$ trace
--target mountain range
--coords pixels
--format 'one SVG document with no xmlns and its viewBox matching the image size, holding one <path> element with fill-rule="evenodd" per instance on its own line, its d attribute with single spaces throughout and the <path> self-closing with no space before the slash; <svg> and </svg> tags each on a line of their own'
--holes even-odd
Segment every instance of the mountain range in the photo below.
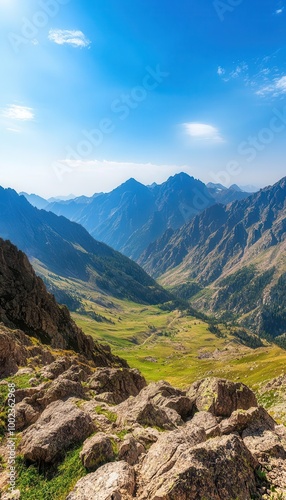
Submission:
<svg viewBox="0 0 286 500">
<path fill-rule="evenodd" d="M 0 188 L 0 237 L 13 243 L 21 250 L 25 252 L 39 274 L 49 283 L 49 275 L 55 275 L 59 288 L 68 279 L 73 280 L 75 290 L 81 282 L 88 285 L 94 290 L 98 290 L 106 295 L 148 304 L 161 303 L 172 299 L 171 295 L 161 287 L 140 268 L 137 264 L 106 245 L 95 241 L 83 227 L 65 218 L 43 210 L 39 210 L 31 205 L 24 196 L 19 196 L 14 190 Z M 53 286 L 53 293 L 58 292 L 57 287 Z"/>
<path fill-rule="evenodd" d="M 51 203 L 43 204 L 43 200 L 35 198 L 35 195 L 27 196 L 28 201 L 37 206 L 58 215 L 62 215 L 82 225 L 94 238 L 111 246 L 136 261 L 148 245 L 163 235 L 167 229 L 178 229 L 206 208 L 211 206 L 218 202 L 225 203 L 246 198 L 250 194 L 233 185 L 229 189 L 219 184 L 206 184 L 184 173 L 174 175 L 161 185 L 153 184 L 147 187 L 132 178 L 109 193 L 98 193 L 89 198 L 84 196 L 66 201 L 58 200 Z"/>
<path fill-rule="evenodd" d="M 277 337 L 286 333 L 286 300 L 285 296 L 286 266 L 286 177 L 273 186 L 265 188 L 243 200 L 236 201 L 228 205 L 217 204 L 207 209 L 177 231 L 170 229 L 159 239 L 151 244 L 138 261 L 148 273 L 156 278 L 160 278 L 160 282 L 185 298 L 192 299 L 192 303 L 203 310 L 224 313 L 225 317 L 242 318 L 244 324 L 254 326 L 260 333 Z"/>
<path fill-rule="evenodd" d="M 9 239 L 27 253 L 37 271 L 44 279 L 57 298 L 75 311 L 79 305 L 69 293 L 67 298 L 64 279 L 71 278 L 75 289 L 83 282 L 108 295 L 149 304 L 171 301 L 174 295 L 185 301 L 190 301 L 193 308 L 208 314 L 213 314 L 225 320 L 236 321 L 264 336 L 274 338 L 282 345 L 286 345 L 286 303 L 284 297 L 286 277 L 285 248 L 285 178 L 274 185 L 253 194 L 244 192 L 236 185 L 226 188 L 220 184 L 205 184 L 181 172 L 160 185 L 145 186 L 131 179 L 108 194 L 100 193 L 90 198 L 84 196 L 69 200 L 56 201 L 46 207 L 50 211 L 38 210 L 11 190 L 1 190 L 0 195 L 0 204 L 3 208 L 0 215 L 0 236 Z M 108 246 L 93 239 L 91 234 L 130 255 L 145 271 L 130 260 Z M 72 221 L 67 218 L 75 218 L 89 230 Z M 164 289 L 148 276 L 160 281 Z"/>
</svg>

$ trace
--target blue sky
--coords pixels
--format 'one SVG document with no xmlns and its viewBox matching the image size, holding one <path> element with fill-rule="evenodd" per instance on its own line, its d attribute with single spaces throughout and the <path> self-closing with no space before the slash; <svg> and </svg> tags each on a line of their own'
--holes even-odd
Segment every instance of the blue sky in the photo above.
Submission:
<svg viewBox="0 0 286 500">
<path fill-rule="evenodd" d="M 0 84 L 1 174 L 0 185 L 13 187 L 19 191 L 35 192 L 46 197 L 61 194 L 90 194 L 111 189 L 131 176 L 144 183 L 162 182 L 170 175 L 183 170 L 205 181 L 263 186 L 274 182 L 285 175 L 286 112 L 286 0 L 180 0 L 176 3 L 171 0 L 0 0 L 0 47 L 1 75 Z"/>
</svg>

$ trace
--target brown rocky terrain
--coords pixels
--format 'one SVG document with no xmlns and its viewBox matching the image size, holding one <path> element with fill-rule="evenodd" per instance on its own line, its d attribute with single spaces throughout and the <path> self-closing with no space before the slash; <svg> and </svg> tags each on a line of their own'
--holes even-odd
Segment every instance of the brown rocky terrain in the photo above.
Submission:
<svg viewBox="0 0 286 500">
<path fill-rule="evenodd" d="M 16 372 L 17 363 L 23 366 L 30 356 L 48 356 L 47 361 L 51 361 L 51 354 L 42 345 L 50 346 L 54 349 L 63 349 L 72 350 L 92 361 L 97 365 L 105 366 L 117 364 L 123 366 L 128 365 L 122 360 L 117 359 L 110 352 L 108 348 L 94 342 L 91 337 L 87 337 L 76 325 L 72 320 L 66 307 L 58 305 L 52 295 L 48 293 L 42 280 L 36 276 L 33 269 L 24 253 L 20 251 L 8 241 L 0 240 L 0 321 L 2 325 L 0 332 L 1 338 L 0 359 L 1 375 L 10 375 Z M 41 345 L 36 348 L 29 336 L 40 341 Z M 8 336 L 6 327 L 14 330 Z M 22 331 L 16 333 L 15 329 Z"/>
<path fill-rule="evenodd" d="M 76 362 L 56 378 L 31 389 L 16 391 L 17 404 L 16 408 L 22 433 L 18 453 L 22 455 L 28 464 L 35 463 L 39 467 L 52 468 L 74 444 L 83 444 L 80 459 L 87 472 L 67 496 L 67 500 L 112 499 L 169 500 L 244 500 L 274 498 L 281 499 L 286 492 L 286 428 L 274 421 L 263 408 L 259 407 L 252 391 L 242 384 L 213 378 L 194 383 L 187 391 L 178 391 L 165 382 L 150 383 L 147 387 L 137 371 L 125 369 L 125 400 L 118 405 L 104 403 L 105 395 L 109 400 L 111 386 L 106 393 L 91 388 L 94 383 L 94 376 L 80 370 Z M 107 375 L 109 368 L 99 367 L 95 372 L 101 380 Z M 114 400 L 121 398 L 120 388 L 114 384 L 113 389 Z M 134 395 L 137 383 L 143 387 Z M 117 368 L 118 377 L 122 380 L 122 370 Z M 49 366 L 43 370 L 48 373 Z"/>
<path fill-rule="evenodd" d="M 163 381 L 147 384 L 138 371 L 128 367 L 126 363 L 115 357 L 105 348 L 86 337 L 71 320 L 67 310 L 58 306 L 52 296 L 47 293 L 42 282 L 34 274 L 25 256 L 9 243 L 1 241 L 0 302 L 2 324 L 0 328 L 1 388 L 8 389 L 9 375 L 14 375 L 15 384 L 24 373 L 30 380 L 25 386 L 16 388 L 17 455 L 22 458 L 22 473 L 32 467 L 46 477 L 46 483 L 53 480 L 70 449 L 81 447 L 75 469 L 81 471 L 75 482 L 71 481 L 65 495 L 48 496 L 57 500 L 171 500 L 281 500 L 286 497 L 286 428 L 279 424 L 258 404 L 255 394 L 243 384 L 216 378 L 209 378 L 196 382 L 182 391 Z M 6 437 L 4 433 L 0 445 L 0 489 L 4 495 L 8 486 Z M 32 494 L 37 485 L 34 478 L 31 491 L 25 478 L 12 498 L 36 498 Z M 44 491 L 36 500 L 48 498 Z M 283 384 L 286 380 L 276 380 L 277 385 Z"/>
</svg>

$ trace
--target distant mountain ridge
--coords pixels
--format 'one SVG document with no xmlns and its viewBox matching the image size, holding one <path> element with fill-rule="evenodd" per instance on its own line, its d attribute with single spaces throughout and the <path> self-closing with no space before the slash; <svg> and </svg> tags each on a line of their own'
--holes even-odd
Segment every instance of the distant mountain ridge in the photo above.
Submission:
<svg viewBox="0 0 286 500">
<path fill-rule="evenodd" d="M 265 188 L 243 200 L 234 202 L 226 206 L 219 204 L 207 209 L 177 231 L 170 230 L 164 234 L 162 238 L 150 245 L 139 261 L 143 268 L 151 275 L 159 279 L 162 284 L 180 288 L 187 295 L 189 286 L 193 289 L 193 305 L 204 309 L 225 312 L 239 316 L 246 314 L 252 315 L 251 325 L 255 322 L 258 330 L 270 334 L 276 319 L 280 326 L 277 329 L 277 335 L 286 333 L 286 298 L 282 298 L 286 272 L 286 176 L 273 186 Z M 263 317 L 264 312 L 268 316 L 266 329 Z M 270 310 L 271 301 L 275 302 L 274 310 Z"/>
<path fill-rule="evenodd" d="M 82 196 L 66 202 L 58 201 L 49 204 L 44 208 L 58 215 L 62 215 L 84 226 L 94 238 L 107 244 L 131 258 L 137 261 L 142 253 L 150 243 L 162 236 L 167 229 L 178 229 L 206 208 L 213 205 L 217 202 L 228 203 L 233 200 L 242 199 L 249 195 L 237 189 L 229 188 L 217 189 L 216 187 L 209 189 L 204 183 L 182 172 L 171 177 L 165 182 L 159 185 L 154 183 L 148 187 L 131 178 L 127 181 L 109 193 L 96 194 L 90 198 Z"/>
<path fill-rule="evenodd" d="M 0 188 L 0 237 L 10 241 L 27 254 L 32 263 L 44 274 L 48 276 L 49 272 L 53 273 L 63 278 L 69 278 L 89 283 L 93 288 L 115 297 L 132 300 L 136 302 L 147 303 L 160 303 L 170 300 L 170 294 L 164 290 L 136 264 L 108 246 L 93 239 L 83 227 L 65 218 L 43 210 L 39 210 L 31 206 L 24 196 L 19 196 L 14 190 Z"/>
</svg>

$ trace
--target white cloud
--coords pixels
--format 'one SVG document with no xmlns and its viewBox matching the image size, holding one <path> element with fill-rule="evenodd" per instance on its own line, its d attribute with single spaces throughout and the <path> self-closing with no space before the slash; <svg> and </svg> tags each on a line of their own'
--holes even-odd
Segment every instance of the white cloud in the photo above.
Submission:
<svg viewBox="0 0 286 500">
<path fill-rule="evenodd" d="M 258 96 L 259 95 L 263 97 L 267 95 L 272 95 L 272 97 L 278 97 L 279 95 L 286 94 L 286 76 L 282 76 L 280 77 L 275 79 L 268 85 L 263 87 L 256 92 Z"/>
<path fill-rule="evenodd" d="M 186 133 L 191 137 L 196 140 L 200 140 L 207 141 L 214 143 L 221 143 L 225 141 L 220 134 L 218 129 L 212 125 L 201 123 L 191 122 L 189 123 L 184 123 L 183 125 Z"/>
<path fill-rule="evenodd" d="M 284 9 L 284 7 L 282 8 L 280 8 L 275 11 L 276 14 L 279 15 L 283 13 Z"/>
<path fill-rule="evenodd" d="M 69 30 L 51 29 L 48 36 L 49 40 L 59 45 L 67 44 L 77 48 L 89 47 L 91 43 L 89 39 L 85 36 L 83 32 L 78 30 Z"/>
<path fill-rule="evenodd" d="M 217 70 L 217 74 L 226 82 L 230 81 L 231 79 L 235 79 L 239 77 L 243 77 L 244 80 L 248 80 L 248 68 L 249 70 L 248 63 L 247 65 L 244 61 L 236 65 L 235 69 L 232 70 L 227 72 L 225 68 L 219 66 Z"/>
<path fill-rule="evenodd" d="M 18 105 L 11 105 L 2 111 L 2 116 L 13 120 L 24 121 L 30 121 L 34 119 L 34 113 L 32 109 L 32 108 L 27 107 Z"/>
</svg>

